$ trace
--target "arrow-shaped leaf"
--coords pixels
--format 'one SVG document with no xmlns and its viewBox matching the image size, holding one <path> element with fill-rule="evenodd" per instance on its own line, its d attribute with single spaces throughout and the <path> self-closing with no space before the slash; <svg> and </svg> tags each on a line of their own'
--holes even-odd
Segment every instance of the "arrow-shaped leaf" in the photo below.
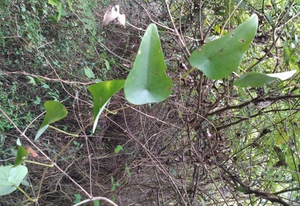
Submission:
<svg viewBox="0 0 300 206">
<path fill-rule="evenodd" d="M 247 73 L 243 75 L 238 79 L 234 82 L 234 85 L 241 87 L 260 87 L 277 79 L 279 79 L 283 81 L 286 80 L 294 75 L 297 71 L 298 70 L 291 70 L 293 71 L 284 72 L 280 73 L 266 74 L 255 72 L 253 72 Z"/>
<path fill-rule="evenodd" d="M 242 24 L 228 34 L 223 37 L 216 40 L 210 42 L 198 49 L 193 52 L 189 59 L 190 64 L 203 72 L 208 78 L 215 79 L 221 79 L 226 77 L 238 68 L 244 53 L 249 47 L 256 33 L 258 24 L 258 16 L 254 14 Z"/>
<path fill-rule="evenodd" d="M 53 123 L 62 119 L 66 117 L 67 115 L 67 111 L 64 105 L 58 102 L 49 100 L 44 103 L 44 106 L 46 110 L 46 114 L 44 119 L 35 137 L 35 141 L 36 140 L 42 135 L 44 131 L 48 128 L 49 124 Z"/>
<path fill-rule="evenodd" d="M 124 90 L 126 99 L 133 104 L 139 105 L 144 104 L 156 102 L 160 102 L 166 99 L 171 93 L 172 87 L 172 83 L 171 78 L 167 76 L 165 72 L 166 66 L 157 29 L 156 24 L 150 24 L 147 29 L 144 35 L 137 55 L 132 69 L 127 77 L 125 86 Z"/>
<path fill-rule="evenodd" d="M 92 95 L 93 96 L 94 110 L 94 115 L 93 134 L 95 130 L 100 116 L 106 105 L 109 101 L 112 96 L 123 88 L 125 83 L 125 80 L 110 80 L 112 81 L 99 82 L 101 83 L 94 84 L 88 87 L 88 89 Z"/>
</svg>

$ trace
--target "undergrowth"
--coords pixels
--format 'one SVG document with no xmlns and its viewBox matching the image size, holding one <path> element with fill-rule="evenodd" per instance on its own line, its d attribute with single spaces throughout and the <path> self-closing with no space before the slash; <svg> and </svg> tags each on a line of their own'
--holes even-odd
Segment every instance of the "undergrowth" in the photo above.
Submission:
<svg viewBox="0 0 300 206">
<path fill-rule="evenodd" d="M 0 198 L 0 205 L 73 205 L 87 198 L 86 190 L 91 197 L 103 196 L 121 205 L 227 205 L 233 204 L 250 205 L 266 205 L 283 204 L 269 201 L 267 194 L 299 187 L 299 122 L 299 75 L 287 82 L 274 82 L 260 88 L 238 89 L 233 86 L 234 75 L 219 81 L 211 81 L 198 71 L 193 71 L 183 78 L 190 68 L 188 57 L 193 50 L 230 31 L 242 22 L 254 11 L 259 17 L 259 28 L 253 43 L 242 62 L 239 70 L 244 71 L 251 67 L 254 71 L 270 73 L 299 69 L 299 27 L 298 18 L 299 4 L 293 1 L 283 1 L 277 4 L 273 1 L 241 1 L 239 5 L 231 1 L 218 2 L 170 1 L 168 6 L 162 1 L 72 1 L 72 8 L 63 0 L 61 18 L 58 22 L 59 9 L 46 1 L 18 0 L 0 2 L 0 67 L 0 165 L 13 164 L 17 149 L 18 138 L 26 148 L 32 147 L 29 141 L 22 137 L 22 133 L 33 141 L 41 121 L 44 110 L 43 104 L 47 99 L 62 102 L 68 110 L 68 117 L 54 125 L 62 130 L 80 134 L 77 139 L 54 130 L 46 131 L 41 139 L 36 142 L 38 156 L 29 158 L 34 161 L 49 163 L 41 151 L 59 166 L 62 171 L 37 165 L 28 164 L 29 172 L 21 187 L 31 196 L 39 199 L 36 203 L 29 202 L 20 191 Z M 113 79 L 122 79 L 129 73 L 145 30 L 149 23 L 157 23 L 167 66 L 167 74 L 173 78 L 173 94 L 163 103 L 135 106 L 126 102 L 122 91 L 113 97 L 99 120 L 96 132 L 92 135 L 92 98 L 86 88 L 93 83 Z M 108 5 L 120 4 L 121 13 L 125 13 L 130 24 L 125 28 L 114 23 L 102 28 L 102 18 Z M 279 198 L 295 205 L 299 200 L 298 189 L 291 193 L 278 194 Z M 103 200 L 94 204 L 106 205 Z M 253 66 L 257 59 L 258 64 Z"/>
</svg>

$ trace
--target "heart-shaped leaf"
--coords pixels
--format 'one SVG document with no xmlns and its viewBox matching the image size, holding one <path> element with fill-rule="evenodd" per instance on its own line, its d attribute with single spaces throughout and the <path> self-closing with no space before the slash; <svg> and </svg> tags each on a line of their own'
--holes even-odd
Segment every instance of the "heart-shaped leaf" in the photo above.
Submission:
<svg viewBox="0 0 300 206">
<path fill-rule="evenodd" d="M 280 73 L 266 74 L 255 72 L 253 72 L 247 73 L 243 75 L 238 79 L 234 82 L 234 85 L 241 87 L 260 87 L 277 79 L 279 79 L 283 81 L 286 80 L 294 75 L 297 71 L 298 70 L 294 70 L 292 71 L 284 72 Z"/>
<path fill-rule="evenodd" d="M 110 80 L 112 81 L 99 82 L 101 83 L 94 84 L 88 87 L 88 89 L 92 95 L 93 96 L 94 110 L 94 115 L 93 134 L 95 130 L 98 122 L 98 120 L 102 112 L 106 105 L 109 101 L 112 96 L 123 88 L 125 83 L 125 80 Z"/>
<path fill-rule="evenodd" d="M 6 195 L 11 193 L 12 192 L 17 189 L 17 188 L 26 176 L 28 172 L 28 168 L 22 165 L 19 165 L 15 167 L 11 165 L 9 166 L 4 166 L 0 167 L 0 196 Z"/>
<path fill-rule="evenodd" d="M 18 149 L 16 158 L 14 166 L 15 166 L 19 165 L 24 162 L 29 154 L 29 150 L 28 150 L 22 146 L 18 146 Z"/>
<path fill-rule="evenodd" d="M 190 64 L 203 72 L 208 78 L 215 79 L 221 79 L 226 77 L 238 68 L 244 53 L 249 47 L 256 33 L 258 24 L 258 16 L 254 14 L 242 24 L 228 34 L 223 37 L 208 43 L 202 47 L 198 49 L 193 52 L 189 59 Z"/>
<path fill-rule="evenodd" d="M 35 141 L 41 136 L 48 127 L 49 125 L 50 124 L 60 120 L 66 117 L 67 115 L 67 111 L 64 105 L 58 102 L 49 100 L 44 103 L 44 106 L 46 110 L 46 114 L 44 119 L 35 137 Z"/>
<path fill-rule="evenodd" d="M 171 93 L 172 87 L 172 83 L 171 78 L 167 76 L 165 72 L 166 66 L 157 29 L 156 24 L 150 24 L 147 29 L 144 35 L 137 55 L 132 69 L 129 74 L 126 80 L 125 88 L 124 89 L 126 98 L 130 103 L 138 105 L 156 102 L 160 102 L 168 98 Z"/>
</svg>

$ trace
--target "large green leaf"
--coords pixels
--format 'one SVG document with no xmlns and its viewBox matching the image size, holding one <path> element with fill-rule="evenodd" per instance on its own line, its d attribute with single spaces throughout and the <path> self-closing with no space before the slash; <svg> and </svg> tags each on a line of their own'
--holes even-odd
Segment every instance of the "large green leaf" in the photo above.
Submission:
<svg viewBox="0 0 300 206">
<path fill-rule="evenodd" d="M 160 102 L 168 98 L 171 93 L 172 87 L 172 83 L 171 78 L 167 76 L 165 72 L 166 66 L 157 29 L 156 24 L 150 24 L 147 29 L 144 35 L 137 55 L 132 69 L 127 77 L 124 90 L 126 99 L 133 104 L 139 105 L 143 104 L 156 102 Z"/>
<path fill-rule="evenodd" d="M 67 115 L 67 111 L 64 105 L 58 102 L 49 100 L 44 103 L 44 106 L 46 110 L 46 114 L 44 119 L 35 137 L 35 140 L 37 140 L 48 127 L 49 125 L 50 124 L 60 120 L 66 117 Z"/>
<path fill-rule="evenodd" d="M 253 72 L 247 73 L 243 75 L 238 79 L 234 82 L 234 85 L 241 87 L 260 87 L 277 79 L 279 79 L 283 81 L 291 77 L 295 74 L 297 70 L 293 70 L 293 71 L 284 72 L 280 73 L 266 74 L 255 72 Z"/>
<path fill-rule="evenodd" d="M 208 78 L 215 79 L 221 79 L 226 77 L 238 68 L 244 53 L 249 47 L 256 33 L 258 24 L 258 16 L 254 14 L 242 24 L 228 34 L 223 37 L 208 43 L 202 47 L 198 49 L 193 52 L 189 59 L 190 64 L 203 72 Z"/>
<path fill-rule="evenodd" d="M 6 195 L 11 193 L 12 192 L 17 189 L 17 188 L 26 176 L 28 172 L 28 168 L 22 165 L 19 165 L 15 167 L 14 168 L 11 164 L 10 166 L 1 166 L 0 169 L 0 196 Z"/>
<path fill-rule="evenodd" d="M 106 105 L 109 101 L 112 96 L 123 88 L 125 83 L 125 80 L 110 80 L 112 81 L 99 82 L 101 83 L 94 84 L 88 87 L 88 89 L 92 95 L 93 96 L 94 110 L 94 117 L 93 134 L 95 130 L 98 122 L 98 120 L 102 112 Z"/>
</svg>

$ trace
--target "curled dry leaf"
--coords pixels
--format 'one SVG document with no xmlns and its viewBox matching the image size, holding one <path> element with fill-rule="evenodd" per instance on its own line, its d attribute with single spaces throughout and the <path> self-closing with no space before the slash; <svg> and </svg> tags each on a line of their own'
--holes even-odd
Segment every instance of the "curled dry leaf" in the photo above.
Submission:
<svg viewBox="0 0 300 206">
<path fill-rule="evenodd" d="M 116 5 L 108 9 L 104 15 L 102 25 L 102 27 L 107 25 L 111 22 L 115 20 L 116 20 L 122 25 L 125 27 L 126 19 L 126 18 L 125 14 L 120 14 L 119 11 L 119 5 Z"/>
</svg>

